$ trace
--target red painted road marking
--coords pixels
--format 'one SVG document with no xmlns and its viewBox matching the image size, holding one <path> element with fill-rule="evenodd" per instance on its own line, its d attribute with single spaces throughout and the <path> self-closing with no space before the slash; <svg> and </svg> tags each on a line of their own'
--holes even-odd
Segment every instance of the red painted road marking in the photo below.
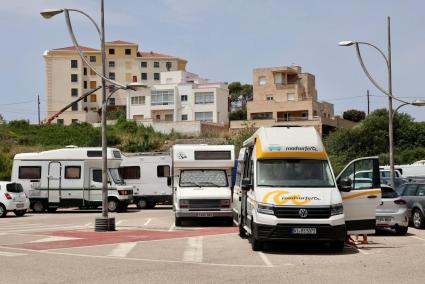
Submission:
<svg viewBox="0 0 425 284">
<path fill-rule="evenodd" d="M 63 231 L 45 232 L 46 235 L 76 238 L 76 239 L 57 241 L 33 243 L 27 243 L 11 245 L 10 247 L 38 250 L 42 250 L 91 246 L 129 242 L 146 241 L 170 239 L 201 236 L 236 233 L 237 228 L 233 227 L 221 227 L 217 228 L 211 228 L 190 230 L 172 231 L 132 230 L 109 232 L 101 232 L 70 230 Z"/>
</svg>

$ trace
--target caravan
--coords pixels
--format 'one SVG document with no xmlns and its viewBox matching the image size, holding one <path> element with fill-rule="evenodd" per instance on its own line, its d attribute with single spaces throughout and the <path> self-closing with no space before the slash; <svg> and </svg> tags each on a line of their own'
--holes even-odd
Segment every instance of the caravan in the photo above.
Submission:
<svg viewBox="0 0 425 284">
<path fill-rule="evenodd" d="M 173 207 L 175 214 L 175 222 L 176 226 L 180 226 L 184 217 L 185 218 L 224 217 L 232 224 L 232 211 L 230 206 L 231 200 L 231 183 L 232 169 L 234 165 L 234 145 L 174 145 L 172 149 L 172 165 Z"/>
<path fill-rule="evenodd" d="M 169 153 L 141 153 L 139 154 L 127 154 L 123 155 L 123 161 L 119 169 L 121 175 L 127 184 L 135 187 L 133 198 L 134 198 L 134 202 L 139 209 L 152 208 L 157 204 L 172 204 L 171 178 L 170 174 L 171 170 L 171 158 Z"/>
<path fill-rule="evenodd" d="M 239 233 L 241 237 L 249 236 L 253 250 L 261 250 L 265 242 L 287 240 L 310 240 L 328 242 L 333 250 L 343 250 L 346 234 L 367 234 L 375 232 L 376 218 L 376 209 L 381 197 L 378 157 L 357 159 L 349 164 L 336 179 L 320 137 L 314 127 L 277 127 L 275 128 L 260 128 L 252 137 L 245 141 L 239 155 L 237 175 L 233 198 L 233 206 L 234 221 L 239 227 Z M 357 172 L 369 170 L 372 174 L 370 178 L 357 178 Z"/>
<path fill-rule="evenodd" d="M 31 207 L 35 212 L 54 211 L 59 207 L 70 207 L 95 208 L 102 205 L 102 152 L 101 148 L 80 148 L 73 146 L 69 146 L 65 148 L 35 153 L 24 153 L 15 155 L 13 163 L 12 176 L 12 181 L 21 184 L 24 190 L 28 195 L 31 203 Z M 108 168 L 108 207 L 109 211 L 116 211 L 125 210 L 132 200 L 133 186 L 126 186 L 119 173 L 118 169 L 122 161 L 121 152 L 117 149 L 107 148 Z"/>
</svg>

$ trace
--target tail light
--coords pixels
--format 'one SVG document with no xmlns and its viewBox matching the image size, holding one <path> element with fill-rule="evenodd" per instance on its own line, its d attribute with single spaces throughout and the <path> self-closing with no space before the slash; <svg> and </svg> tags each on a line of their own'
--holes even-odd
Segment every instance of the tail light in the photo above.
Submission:
<svg viewBox="0 0 425 284">
<path fill-rule="evenodd" d="M 400 205 L 405 205 L 408 203 L 404 200 L 402 199 L 398 199 L 394 201 L 395 204 Z"/>
<path fill-rule="evenodd" d="M 220 207 L 225 208 L 229 208 L 230 206 L 230 199 L 222 199 L 224 200 L 220 200 Z"/>
<path fill-rule="evenodd" d="M 6 198 L 6 199 L 11 200 L 12 198 L 12 196 L 8 193 L 4 193 L 4 194 Z"/>
<path fill-rule="evenodd" d="M 119 195 L 126 195 L 129 193 L 125 190 L 121 190 L 120 192 L 119 190 Z"/>
<path fill-rule="evenodd" d="M 179 203 L 180 207 L 181 208 L 189 208 L 189 200 L 185 199 L 182 199 L 182 201 L 181 199 Z"/>
</svg>

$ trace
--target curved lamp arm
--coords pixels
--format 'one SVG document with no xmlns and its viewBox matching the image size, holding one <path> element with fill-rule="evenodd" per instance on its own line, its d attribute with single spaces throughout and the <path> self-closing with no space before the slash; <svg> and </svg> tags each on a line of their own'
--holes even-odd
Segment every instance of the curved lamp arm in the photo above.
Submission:
<svg viewBox="0 0 425 284">
<path fill-rule="evenodd" d="M 392 120 L 394 120 L 395 115 L 400 108 L 406 105 L 410 105 L 412 103 L 406 103 L 408 102 L 404 103 L 400 105 L 393 111 L 392 116 Z"/>
</svg>

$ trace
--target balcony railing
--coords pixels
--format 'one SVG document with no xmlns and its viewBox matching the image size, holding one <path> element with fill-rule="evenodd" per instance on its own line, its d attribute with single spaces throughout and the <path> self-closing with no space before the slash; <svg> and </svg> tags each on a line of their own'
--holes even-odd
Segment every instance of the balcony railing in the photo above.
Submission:
<svg viewBox="0 0 425 284">
<path fill-rule="evenodd" d="M 275 83 L 276 89 L 295 89 L 297 85 L 298 84 L 289 84 Z"/>
</svg>

